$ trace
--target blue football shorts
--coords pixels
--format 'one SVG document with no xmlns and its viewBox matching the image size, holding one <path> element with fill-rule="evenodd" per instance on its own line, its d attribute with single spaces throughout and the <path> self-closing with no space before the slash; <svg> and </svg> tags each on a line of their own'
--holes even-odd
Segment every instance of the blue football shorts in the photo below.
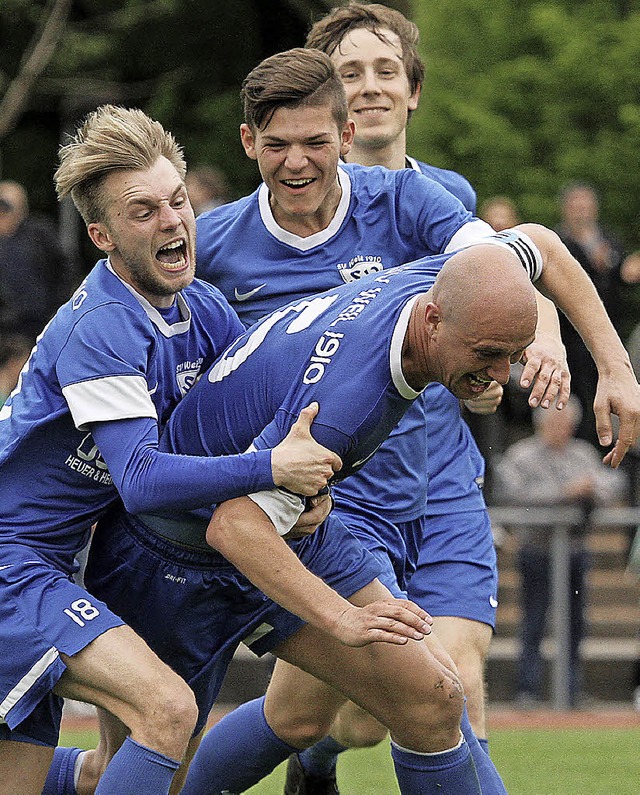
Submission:
<svg viewBox="0 0 640 795">
<path fill-rule="evenodd" d="M 420 551 L 416 570 L 409 580 L 408 596 L 433 616 L 453 616 L 479 621 L 495 628 L 498 580 L 497 562 L 489 516 L 487 510 L 475 510 L 467 512 L 427 516 L 425 524 L 425 534 Z"/>
<path fill-rule="evenodd" d="M 378 560 L 383 569 L 379 578 L 396 597 L 405 598 L 407 583 L 417 564 L 420 547 L 424 533 L 425 516 L 399 523 L 393 523 L 390 519 L 383 517 L 363 506 L 356 507 L 349 503 L 340 501 L 333 511 L 345 525 Z"/>
<path fill-rule="evenodd" d="M 305 625 L 302 620 L 270 600 L 218 553 L 181 546 L 159 536 L 134 517 L 121 511 L 100 521 L 94 534 L 85 575 L 87 588 L 111 607 L 141 636 L 161 659 L 186 680 L 195 694 L 199 709 L 199 717 L 195 733 L 202 729 L 214 704 L 229 664 L 239 644 L 243 642 L 258 655 L 272 650 Z M 377 577 L 380 569 L 375 560 L 335 517 L 330 516 L 314 534 L 289 543 L 305 566 L 347 599 Z"/>
<path fill-rule="evenodd" d="M 0 560 L 0 720 L 0 738 L 56 746 L 59 732 L 62 700 L 51 691 L 66 669 L 60 653 L 71 656 L 83 649 L 95 639 L 109 629 L 123 624 L 122 620 L 80 586 L 66 573 L 55 567 L 41 552 L 20 544 L 3 544 Z"/>
</svg>

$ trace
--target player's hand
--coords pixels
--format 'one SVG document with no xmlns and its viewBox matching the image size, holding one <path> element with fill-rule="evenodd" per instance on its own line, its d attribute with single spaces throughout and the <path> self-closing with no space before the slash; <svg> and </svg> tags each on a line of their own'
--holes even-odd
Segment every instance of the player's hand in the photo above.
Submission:
<svg viewBox="0 0 640 795">
<path fill-rule="evenodd" d="M 502 399 L 504 391 L 502 385 L 493 380 L 484 392 L 477 397 L 469 400 L 464 401 L 466 408 L 474 414 L 481 415 L 487 415 L 495 413 Z"/>
<path fill-rule="evenodd" d="M 284 540 L 291 540 L 303 537 L 312 534 L 318 527 L 328 516 L 333 506 L 333 500 L 330 494 L 322 494 L 307 498 L 307 506 L 292 529 L 286 534 L 282 536 Z"/>
<path fill-rule="evenodd" d="M 407 600 L 389 598 L 379 600 L 362 607 L 350 606 L 340 615 L 334 635 L 347 646 L 359 647 L 378 642 L 384 642 L 403 646 L 410 640 L 421 640 L 431 632 L 432 618 L 416 604 Z"/>
<path fill-rule="evenodd" d="M 532 386 L 528 402 L 531 407 L 541 406 L 548 409 L 555 401 L 558 409 L 565 408 L 570 394 L 570 383 L 571 379 L 566 359 L 566 351 L 560 339 L 551 333 L 539 332 L 534 341 L 525 351 L 522 360 L 524 365 L 519 384 L 526 389 Z"/>
<path fill-rule="evenodd" d="M 613 448 L 603 457 L 603 462 L 615 469 L 619 466 L 628 451 L 636 442 L 640 433 L 640 387 L 630 366 L 623 364 L 615 372 L 599 375 L 594 408 L 599 443 L 604 446 L 614 444 Z M 618 435 L 614 442 L 612 415 L 617 415 L 619 422 Z"/>
<path fill-rule="evenodd" d="M 284 487 L 290 491 L 303 496 L 313 496 L 326 487 L 331 477 L 343 466 L 339 456 L 318 444 L 311 435 L 311 425 L 319 410 L 319 404 L 314 402 L 301 411 L 298 418 L 283 441 L 272 450 L 271 461 L 273 479 L 276 486 Z"/>
</svg>

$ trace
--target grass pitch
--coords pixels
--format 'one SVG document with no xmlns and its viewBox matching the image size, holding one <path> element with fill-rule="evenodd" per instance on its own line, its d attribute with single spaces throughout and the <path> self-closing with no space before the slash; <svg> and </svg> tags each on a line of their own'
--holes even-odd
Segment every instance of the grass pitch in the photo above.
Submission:
<svg viewBox="0 0 640 795">
<path fill-rule="evenodd" d="M 605 729 L 594 728 L 574 729 L 497 729 L 491 732 L 491 753 L 510 795 L 638 795 L 640 791 L 640 720 L 637 728 Z M 339 781 L 344 795 L 398 795 L 387 744 L 383 744 L 374 749 L 353 751 L 343 755 L 339 762 Z M 269 777 L 248 791 L 253 795 L 283 795 L 284 764 Z M 90 748 L 95 746 L 97 737 L 94 731 L 62 731 L 61 744 Z"/>
</svg>

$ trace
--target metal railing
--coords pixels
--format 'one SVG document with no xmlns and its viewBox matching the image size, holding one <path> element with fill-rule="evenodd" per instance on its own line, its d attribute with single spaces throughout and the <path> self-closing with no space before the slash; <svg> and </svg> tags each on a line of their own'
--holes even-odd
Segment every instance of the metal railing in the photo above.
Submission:
<svg viewBox="0 0 640 795">
<path fill-rule="evenodd" d="M 552 633 L 555 649 L 552 661 L 552 703 L 555 709 L 561 710 L 568 709 L 570 702 L 570 528 L 584 520 L 584 515 L 580 509 L 572 507 L 536 507 L 490 507 L 489 511 L 493 524 L 515 527 L 552 527 L 551 560 L 552 599 L 551 603 Z M 640 506 L 625 508 L 595 508 L 590 517 L 590 524 L 595 527 L 631 527 L 640 525 Z"/>
</svg>

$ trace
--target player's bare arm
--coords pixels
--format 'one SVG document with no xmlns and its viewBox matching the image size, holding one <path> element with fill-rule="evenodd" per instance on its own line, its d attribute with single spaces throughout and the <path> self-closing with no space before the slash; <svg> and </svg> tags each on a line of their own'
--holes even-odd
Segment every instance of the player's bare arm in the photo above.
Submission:
<svg viewBox="0 0 640 795">
<path fill-rule="evenodd" d="M 345 645 L 357 647 L 376 642 L 384 642 L 400 645 L 406 644 L 410 639 L 420 640 L 430 632 L 431 619 L 426 612 L 411 602 L 397 599 L 379 600 L 364 607 L 357 607 L 342 597 L 306 568 L 278 533 L 264 511 L 247 496 L 221 503 L 215 511 L 207 531 L 207 541 L 271 599 L 308 622 L 339 639 Z"/>
<path fill-rule="evenodd" d="M 544 268 L 538 284 L 568 318 L 580 334 L 596 365 L 599 377 L 594 409 L 599 440 L 602 446 L 614 445 L 602 460 L 616 469 L 640 434 L 640 387 L 632 369 L 628 354 L 615 329 L 590 278 L 553 231 L 535 224 L 523 224 L 518 227 L 534 241 L 543 256 Z M 619 417 L 618 436 L 614 439 L 611 414 Z"/>
</svg>

